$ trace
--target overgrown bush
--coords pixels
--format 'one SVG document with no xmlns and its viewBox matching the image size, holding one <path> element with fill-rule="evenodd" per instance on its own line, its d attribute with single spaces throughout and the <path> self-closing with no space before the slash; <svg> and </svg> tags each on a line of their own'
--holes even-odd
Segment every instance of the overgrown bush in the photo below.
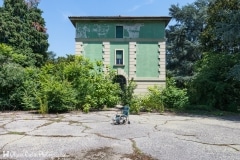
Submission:
<svg viewBox="0 0 240 160">
<path fill-rule="evenodd" d="M 135 90 L 137 86 L 135 82 L 133 80 L 129 80 L 127 86 L 126 84 L 121 92 L 121 100 L 122 104 L 129 104 L 131 106 L 133 102 L 132 102 L 134 94 L 134 90 Z"/>
<path fill-rule="evenodd" d="M 139 96 L 135 96 L 137 95 L 133 96 L 133 97 L 131 101 L 130 112 L 134 114 L 139 114 L 140 110 L 141 112 L 143 108 L 143 98 L 145 97 Z"/>
<path fill-rule="evenodd" d="M 13 48 L 9 46 L 4 44 L 0 44 L 0 108 L 1 110 L 5 110 L 22 109 L 21 102 L 22 87 L 23 85 L 25 75 L 24 72 L 23 62 L 27 60 L 26 56 L 22 54 L 18 54 Z"/>
<path fill-rule="evenodd" d="M 102 71 L 103 66 L 103 62 L 97 61 L 95 64 L 93 63 L 81 56 L 77 56 L 74 62 L 72 62 L 65 66 L 64 72 L 66 77 L 70 81 L 77 93 L 77 103 L 76 107 L 79 109 L 89 110 L 98 109 L 96 110 L 101 109 L 105 106 L 112 107 L 119 102 L 119 95 L 120 89 L 118 85 L 117 84 L 113 84 L 112 80 L 116 73 L 110 70 L 107 74 Z"/>
<path fill-rule="evenodd" d="M 70 83 L 66 80 L 59 81 L 50 75 L 41 75 L 40 78 L 40 87 L 37 93 L 37 96 L 42 102 L 47 101 L 43 104 L 47 104 L 48 105 L 43 107 L 48 108 L 47 111 L 50 112 L 56 113 L 69 111 L 75 109 L 76 97 L 76 92 L 72 87 Z M 42 110 L 41 106 L 40 105 L 40 110 Z"/>
<path fill-rule="evenodd" d="M 24 69 L 25 75 L 25 79 L 23 84 L 22 101 L 23 109 L 26 110 L 38 110 L 40 109 L 39 104 L 40 106 L 39 101 L 40 101 L 37 97 L 37 93 L 40 87 L 40 83 L 38 79 L 39 79 L 40 69 L 35 67 L 28 67 Z"/>
<path fill-rule="evenodd" d="M 28 73 L 30 74 L 29 78 L 25 81 L 25 88 L 23 96 L 23 103 L 25 107 L 25 109 L 37 109 L 42 113 L 54 112 L 55 113 L 64 112 L 75 109 L 76 97 L 76 93 L 69 82 L 65 79 L 62 80 L 54 74 L 55 66 L 52 64 L 48 64 L 41 68 L 41 69 L 38 74 L 32 75 L 31 75 L 33 70 L 39 70 L 37 69 L 28 69 Z"/>
<path fill-rule="evenodd" d="M 16 109 L 21 109 L 21 88 L 23 84 L 24 76 L 24 68 L 19 65 L 15 63 L 4 63 L 0 68 L 0 108 L 9 110 Z"/>
<path fill-rule="evenodd" d="M 163 89 L 161 97 L 162 97 L 162 101 L 164 105 L 164 107 L 168 108 L 183 109 L 189 104 L 189 99 L 187 94 L 187 90 L 185 89 L 180 89 L 176 87 L 176 81 L 175 83 L 174 79 L 170 78 L 171 79 L 167 79 L 167 85 L 165 89 Z"/>
<path fill-rule="evenodd" d="M 240 54 L 223 54 L 209 53 L 204 55 L 203 59 L 197 63 L 196 68 L 197 73 L 190 85 L 189 90 L 190 95 L 192 104 L 202 105 L 206 105 L 210 107 L 210 108 L 214 108 L 222 110 L 233 111 L 237 111 L 240 103 L 240 81 L 238 81 L 235 73 L 234 66 L 239 63 L 240 58 Z"/>
<path fill-rule="evenodd" d="M 25 109 L 37 109 L 41 112 L 63 112 L 75 109 L 80 109 L 86 112 L 95 109 L 101 109 L 105 106 L 113 106 L 119 102 L 119 95 L 120 89 L 118 85 L 112 83 L 112 78 L 115 74 L 111 72 L 107 73 L 102 73 L 102 63 L 96 61 L 96 65 L 95 65 L 87 59 L 81 56 L 75 57 L 76 58 L 71 57 L 64 59 L 61 58 L 60 61 L 52 62 L 49 63 L 39 69 L 27 68 L 27 73 L 28 77 L 25 82 L 25 88 L 23 96 L 23 104 L 25 105 Z"/>
<path fill-rule="evenodd" d="M 143 98 L 143 106 L 145 106 L 141 109 L 148 111 L 152 111 L 163 112 L 164 110 L 164 105 L 162 95 L 162 88 L 161 88 L 157 86 L 152 86 L 154 87 L 149 87 L 149 91 L 147 95 Z"/>
<path fill-rule="evenodd" d="M 131 112 L 137 114 L 141 111 L 154 112 L 163 112 L 165 108 L 184 109 L 187 105 L 188 107 L 189 102 L 186 89 L 180 89 L 176 87 L 176 82 L 172 79 L 167 79 L 167 84 L 166 88 L 162 88 L 157 86 L 149 87 L 148 92 L 146 95 L 142 96 L 135 96 L 132 101 L 131 108 Z"/>
</svg>

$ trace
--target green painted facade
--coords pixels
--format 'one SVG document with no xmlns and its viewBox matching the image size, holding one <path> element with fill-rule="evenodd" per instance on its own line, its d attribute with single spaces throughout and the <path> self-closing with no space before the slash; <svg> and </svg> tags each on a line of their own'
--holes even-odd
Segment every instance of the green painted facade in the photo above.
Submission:
<svg viewBox="0 0 240 160">
<path fill-rule="evenodd" d="M 110 66 L 112 66 L 112 68 L 117 69 L 119 68 L 124 70 L 125 73 L 129 73 L 129 47 L 128 43 L 124 42 L 126 43 L 121 42 L 123 43 L 119 42 L 121 43 L 112 42 L 114 43 L 110 43 Z M 122 65 L 118 66 L 120 65 L 115 65 L 115 50 L 123 50 L 124 56 L 124 65 L 120 66 Z"/>
<path fill-rule="evenodd" d="M 156 78 L 159 76 L 159 72 L 158 70 L 159 66 L 159 62 L 158 55 L 159 55 L 158 50 L 158 44 L 153 42 L 149 43 L 138 43 L 137 46 L 137 52 L 136 60 L 137 58 L 136 71 L 136 76 L 139 77 L 149 77 Z"/>
<path fill-rule="evenodd" d="M 163 22 L 155 23 L 157 22 L 151 22 L 153 23 L 147 22 L 139 22 L 135 23 L 125 22 L 112 22 L 106 23 L 100 22 L 96 24 L 96 22 L 87 22 L 89 23 L 83 22 L 77 22 L 76 25 L 76 38 L 85 38 L 89 39 L 102 38 L 113 38 L 117 37 L 115 32 L 116 26 L 123 26 L 123 30 L 124 36 L 123 38 L 148 38 L 155 39 L 164 38 L 165 34 L 165 23 Z"/>
<path fill-rule="evenodd" d="M 89 59 L 94 61 L 98 60 L 96 61 L 102 60 L 102 43 L 100 42 L 87 42 L 89 43 L 84 43 L 83 47 L 84 46 L 83 54 L 86 58 L 90 58 Z"/>
<path fill-rule="evenodd" d="M 145 78 L 146 77 L 151 77 L 156 78 L 160 75 L 158 70 L 159 66 L 158 61 L 159 63 L 158 57 L 159 53 L 158 52 L 158 47 L 157 43 L 151 42 L 153 43 L 138 43 L 136 44 L 137 48 L 136 54 L 137 53 L 136 57 L 137 61 L 136 66 L 136 76 Z M 125 73 L 129 73 L 129 43 L 125 42 L 112 42 L 114 43 L 110 43 L 110 66 L 112 66 L 112 68 L 116 69 L 120 68 L 124 70 Z M 93 61 L 101 61 L 102 59 L 102 43 L 96 42 L 87 42 L 89 43 L 84 43 L 84 50 L 83 55 L 87 58 L 91 59 Z M 124 56 L 124 65 L 115 65 L 115 50 L 123 50 Z"/>
<path fill-rule="evenodd" d="M 172 17 L 100 17 L 89 17 L 69 17 L 75 28 L 76 34 L 75 40 L 76 44 L 76 55 L 83 55 L 93 61 L 103 61 L 104 67 L 110 66 L 111 68 L 115 69 L 118 75 L 124 76 L 127 80 L 134 79 L 137 84 L 137 93 L 146 93 L 149 86 L 156 85 L 160 85 L 165 86 L 166 81 L 165 42 L 165 28 Z M 116 57 L 116 50 L 122 50 L 123 52 L 123 60 Z M 118 51 L 118 55 L 122 53 Z"/>
</svg>

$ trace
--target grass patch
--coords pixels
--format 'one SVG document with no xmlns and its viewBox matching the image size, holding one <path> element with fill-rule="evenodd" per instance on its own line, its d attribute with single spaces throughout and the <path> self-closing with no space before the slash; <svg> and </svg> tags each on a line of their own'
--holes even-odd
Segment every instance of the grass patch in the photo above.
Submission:
<svg viewBox="0 0 240 160">
<path fill-rule="evenodd" d="M 25 132 L 20 132 L 10 131 L 12 132 L 8 132 L 7 134 L 16 135 L 25 135 Z"/>
<path fill-rule="evenodd" d="M 133 153 L 131 154 L 126 155 L 126 159 L 127 158 L 134 160 L 155 160 L 154 158 L 141 152 L 141 150 L 137 147 L 136 142 L 132 139 L 130 139 L 132 143 Z"/>
</svg>

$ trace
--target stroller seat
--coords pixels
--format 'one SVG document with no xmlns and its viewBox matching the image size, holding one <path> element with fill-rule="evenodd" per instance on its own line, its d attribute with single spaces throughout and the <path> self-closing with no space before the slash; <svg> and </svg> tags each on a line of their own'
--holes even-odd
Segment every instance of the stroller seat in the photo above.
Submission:
<svg viewBox="0 0 240 160">
<path fill-rule="evenodd" d="M 126 117 L 126 122 L 124 123 L 128 122 L 128 124 L 130 124 L 129 117 L 129 113 L 130 107 L 127 105 L 125 105 L 122 109 L 122 117 Z"/>
<path fill-rule="evenodd" d="M 129 113 L 129 107 L 130 106 L 126 105 L 122 108 L 122 114 L 128 117 Z"/>
</svg>

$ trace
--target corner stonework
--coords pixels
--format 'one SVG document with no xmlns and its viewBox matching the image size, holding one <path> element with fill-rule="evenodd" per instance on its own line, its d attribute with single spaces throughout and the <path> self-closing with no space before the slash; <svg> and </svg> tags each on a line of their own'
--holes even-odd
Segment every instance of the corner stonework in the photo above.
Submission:
<svg viewBox="0 0 240 160">
<path fill-rule="evenodd" d="M 162 80 L 166 80 L 166 43 L 164 42 L 158 42 L 159 49 L 158 50 L 159 54 L 158 59 L 159 57 L 159 79 Z"/>
<path fill-rule="evenodd" d="M 103 61 L 103 65 L 104 65 L 103 71 L 106 72 L 108 71 L 108 66 L 110 66 L 110 42 L 104 42 L 102 43 L 103 47 L 103 52 L 102 50 L 103 54 L 103 59 L 102 57 Z"/>
<path fill-rule="evenodd" d="M 136 60 L 137 44 L 136 42 L 129 42 L 129 78 L 131 79 L 135 79 L 136 77 L 136 63 L 137 65 Z"/>
<path fill-rule="evenodd" d="M 83 47 L 83 42 L 76 42 L 75 45 L 75 54 L 79 56 L 79 55 L 83 55 L 84 48 Z"/>
</svg>

